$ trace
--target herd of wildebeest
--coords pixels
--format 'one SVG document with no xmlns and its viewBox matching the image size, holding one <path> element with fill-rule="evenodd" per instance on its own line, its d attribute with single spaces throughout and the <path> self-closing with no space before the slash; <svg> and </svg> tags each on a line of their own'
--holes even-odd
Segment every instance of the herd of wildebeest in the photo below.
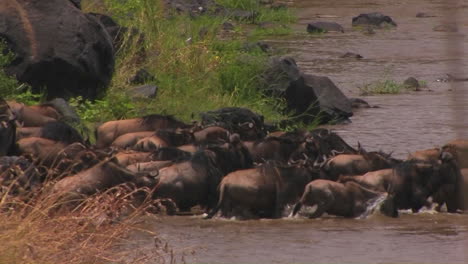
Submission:
<svg viewBox="0 0 468 264">
<path fill-rule="evenodd" d="M 380 151 L 367 151 L 360 146 L 356 149 L 347 144 L 339 135 L 327 129 L 299 130 L 288 132 L 276 131 L 265 133 L 264 127 L 253 121 L 226 125 L 222 122 L 205 127 L 197 123 L 187 124 L 169 116 L 156 114 L 132 119 L 105 122 L 96 129 L 96 144 L 91 144 L 72 127 L 61 121 L 61 113 L 51 105 L 28 106 L 15 102 L 7 102 L 2 99 L 0 103 L 0 183 L 2 195 L 25 197 L 48 186 L 47 191 L 64 197 L 85 198 L 122 184 L 130 183 L 137 188 L 145 188 L 151 190 L 146 198 L 165 200 L 176 206 L 179 212 L 189 212 L 194 207 L 200 208 L 208 219 L 218 214 L 222 217 L 259 218 L 276 218 L 281 217 L 287 205 L 295 205 L 292 214 L 296 214 L 303 205 L 318 207 L 309 216 L 315 218 L 326 214 L 347 217 L 357 217 L 367 210 L 368 205 L 380 197 L 385 197 L 379 211 L 388 216 L 397 217 L 399 209 L 411 209 L 414 213 L 434 202 L 441 212 L 461 213 L 468 208 L 468 140 L 455 140 L 447 143 L 443 147 L 417 151 L 409 155 L 406 160 L 400 160 Z"/>
</svg>

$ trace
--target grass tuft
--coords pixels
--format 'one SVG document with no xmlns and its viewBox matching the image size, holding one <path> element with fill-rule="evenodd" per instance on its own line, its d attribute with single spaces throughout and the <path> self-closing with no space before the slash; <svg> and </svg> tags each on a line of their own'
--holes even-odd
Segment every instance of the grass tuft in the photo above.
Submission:
<svg viewBox="0 0 468 264">
<path fill-rule="evenodd" d="M 361 87 L 359 87 L 361 97 L 362 96 L 372 95 L 387 94 L 398 94 L 403 92 L 408 91 L 408 89 L 403 83 L 399 83 L 393 80 L 378 80 L 380 81 L 373 82 L 369 84 L 367 84 Z"/>
</svg>

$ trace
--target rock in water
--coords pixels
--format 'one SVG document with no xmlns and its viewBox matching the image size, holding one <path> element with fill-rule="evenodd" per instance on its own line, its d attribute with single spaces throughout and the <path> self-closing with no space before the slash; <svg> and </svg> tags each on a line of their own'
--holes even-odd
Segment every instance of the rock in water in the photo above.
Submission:
<svg viewBox="0 0 468 264">
<path fill-rule="evenodd" d="M 112 45 L 112 40 L 104 28 L 94 17 L 82 13 L 71 1 L 55 0 L 41 1 L 19 0 L 2 0 L 0 7 L 0 36 L 6 40 L 9 49 L 16 53 L 16 58 L 7 68 L 7 73 L 16 76 L 19 81 L 29 83 L 35 92 L 45 89 L 48 98 L 79 96 L 92 99 L 96 98 L 104 92 L 110 81 L 114 67 L 114 51 Z"/>
<path fill-rule="evenodd" d="M 316 22 L 308 24 L 307 29 L 308 32 L 311 33 L 320 33 L 335 32 L 339 32 L 344 33 L 344 29 L 340 24 L 333 22 Z"/>
<path fill-rule="evenodd" d="M 397 26 L 397 24 L 389 17 L 377 12 L 373 12 L 375 13 L 360 14 L 359 16 L 353 18 L 352 21 L 352 26 L 369 25 L 380 27 L 385 26 L 383 25 Z"/>
</svg>

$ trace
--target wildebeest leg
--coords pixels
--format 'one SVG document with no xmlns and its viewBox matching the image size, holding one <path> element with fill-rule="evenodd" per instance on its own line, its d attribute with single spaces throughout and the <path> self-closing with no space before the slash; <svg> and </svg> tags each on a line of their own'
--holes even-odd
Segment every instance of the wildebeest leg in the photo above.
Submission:
<svg viewBox="0 0 468 264">
<path fill-rule="evenodd" d="M 207 215 L 204 219 L 211 219 L 220 209 L 223 206 L 224 202 L 224 197 L 225 189 L 226 189 L 225 185 L 220 185 L 219 196 L 219 200 L 215 208 L 212 209 Z"/>
<path fill-rule="evenodd" d="M 317 218 L 323 215 L 323 213 L 325 213 L 331 203 L 329 202 L 322 201 L 318 203 L 317 204 L 317 208 L 309 217 L 310 219 Z"/>
<path fill-rule="evenodd" d="M 295 216 L 300 209 L 301 209 L 303 204 L 302 203 L 300 200 L 294 207 L 294 208 L 290 216 Z"/>
<path fill-rule="evenodd" d="M 317 218 L 321 216 L 332 206 L 335 201 L 333 194 L 327 191 L 324 196 L 325 197 L 319 197 L 319 202 L 310 204 L 311 205 L 317 204 L 317 209 L 308 217 L 311 218 Z"/>
</svg>

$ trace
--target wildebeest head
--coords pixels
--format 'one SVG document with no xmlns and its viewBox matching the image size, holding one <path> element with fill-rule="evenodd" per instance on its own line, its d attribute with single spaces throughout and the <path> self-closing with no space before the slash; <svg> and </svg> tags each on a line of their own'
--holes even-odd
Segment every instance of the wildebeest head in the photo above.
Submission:
<svg viewBox="0 0 468 264">
<path fill-rule="evenodd" d="M 179 146 L 193 143 L 195 141 L 193 133 L 190 130 L 186 129 L 176 128 L 178 129 L 165 129 L 159 130 L 154 134 L 159 137 L 170 145 L 173 146 Z"/>
<path fill-rule="evenodd" d="M 230 142 L 224 144 L 220 146 L 210 146 L 206 148 L 212 152 L 216 163 L 219 169 L 223 171 L 224 175 L 235 170 L 249 168 L 253 166 L 253 161 L 251 155 L 242 143 L 238 134 L 232 134 L 230 137 Z"/>
</svg>

